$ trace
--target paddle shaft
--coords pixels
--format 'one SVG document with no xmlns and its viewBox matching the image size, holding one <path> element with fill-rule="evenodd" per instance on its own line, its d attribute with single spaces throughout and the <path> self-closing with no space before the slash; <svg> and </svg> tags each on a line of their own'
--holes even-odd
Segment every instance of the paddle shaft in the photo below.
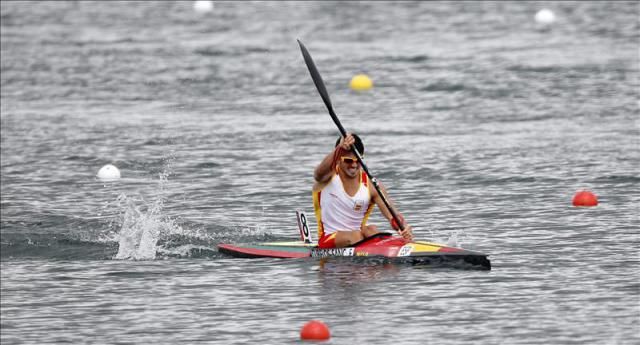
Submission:
<svg viewBox="0 0 640 345">
<path fill-rule="evenodd" d="M 324 83 L 316 67 L 310 54 L 302 42 L 298 40 L 303 57 L 316 87 L 328 110 L 330 115 L 343 137 L 347 137 L 347 133 L 342 125 L 334 110 Z M 370 172 L 359 151 L 352 144 L 351 150 L 359 161 L 362 168 L 368 176 L 381 199 L 394 220 L 401 230 L 404 230 L 404 226 L 385 196 L 381 189 L 377 180 Z"/>
</svg>

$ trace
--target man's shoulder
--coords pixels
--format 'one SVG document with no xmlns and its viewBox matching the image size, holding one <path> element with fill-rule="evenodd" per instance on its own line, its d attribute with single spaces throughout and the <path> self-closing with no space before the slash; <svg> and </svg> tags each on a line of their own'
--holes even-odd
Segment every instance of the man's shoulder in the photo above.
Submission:
<svg viewBox="0 0 640 345">
<path fill-rule="evenodd" d="M 330 184 L 336 174 L 334 173 L 330 175 L 330 176 L 327 180 L 323 181 L 315 181 L 315 182 L 312 189 L 315 192 L 321 191 L 323 189 L 329 184 Z"/>
</svg>

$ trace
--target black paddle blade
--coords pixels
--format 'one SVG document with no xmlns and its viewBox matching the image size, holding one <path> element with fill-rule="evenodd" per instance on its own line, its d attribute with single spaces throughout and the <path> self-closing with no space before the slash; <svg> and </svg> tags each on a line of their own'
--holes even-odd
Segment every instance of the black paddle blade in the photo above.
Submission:
<svg viewBox="0 0 640 345">
<path fill-rule="evenodd" d="M 300 46 L 301 51 L 306 65 L 307 65 L 309 71 L 319 93 L 328 110 L 330 115 L 337 126 L 342 136 L 346 137 L 347 134 L 340 121 L 334 111 L 332 105 L 329 95 L 327 91 L 324 83 L 321 76 L 318 71 L 312 58 L 308 51 L 304 45 L 300 40 L 297 40 Z"/>
<path fill-rule="evenodd" d="M 313 80 L 324 102 L 328 109 L 332 110 L 332 105 L 329 96 L 322 78 L 317 69 L 311 56 L 306 48 L 303 43 L 299 40 L 297 40 L 299 44 L 304 60 L 307 66 Z"/>
</svg>

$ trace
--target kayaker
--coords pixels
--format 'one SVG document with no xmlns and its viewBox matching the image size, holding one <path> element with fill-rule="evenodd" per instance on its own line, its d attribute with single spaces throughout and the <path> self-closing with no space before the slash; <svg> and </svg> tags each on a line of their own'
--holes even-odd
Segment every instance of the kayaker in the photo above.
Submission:
<svg viewBox="0 0 640 345">
<path fill-rule="evenodd" d="M 404 230 L 400 231 L 397 223 L 393 219 L 376 190 L 361 167 L 355 155 L 350 149 L 353 144 L 362 156 L 364 152 L 364 146 L 361 140 L 356 134 L 348 133 L 346 137 L 342 137 L 337 140 L 334 148 L 321 162 L 314 171 L 313 199 L 319 234 L 318 247 L 323 248 L 329 248 L 350 246 L 379 232 L 376 225 L 368 225 L 367 220 L 376 203 L 383 214 L 390 222 L 393 229 L 399 230 L 404 239 L 412 240 L 412 232 L 411 227 L 397 210 L 396 214 L 402 223 Z M 396 208 L 388 197 L 384 187 L 380 186 L 391 206 Z"/>
</svg>

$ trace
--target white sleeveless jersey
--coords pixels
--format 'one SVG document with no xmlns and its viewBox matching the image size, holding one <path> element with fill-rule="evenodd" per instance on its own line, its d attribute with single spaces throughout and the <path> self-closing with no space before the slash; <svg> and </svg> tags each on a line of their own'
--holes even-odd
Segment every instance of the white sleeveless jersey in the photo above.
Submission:
<svg viewBox="0 0 640 345">
<path fill-rule="evenodd" d="M 363 172 L 361 176 L 359 188 L 354 196 L 349 196 L 345 190 L 339 175 L 335 174 L 327 185 L 321 191 L 314 191 L 313 195 L 314 199 L 314 207 L 318 224 L 318 233 L 319 237 L 325 236 L 338 231 L 353 231 L 360 230 L 361 226 L 366 223 L 368 217 L 372 210 L 374 205 L 371 201 L 371 196 L 368 187 L 367 175 Z"/>
</svg>

